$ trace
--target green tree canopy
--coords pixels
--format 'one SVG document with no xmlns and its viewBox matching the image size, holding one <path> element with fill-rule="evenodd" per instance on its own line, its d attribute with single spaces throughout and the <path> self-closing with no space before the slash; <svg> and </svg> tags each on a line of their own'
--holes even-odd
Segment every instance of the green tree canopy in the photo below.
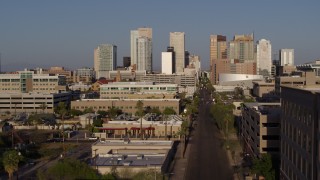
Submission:
<svg viewBox="0 0 320 180">
<path fill-rule="evenodd" d="M 262 154 L 261 158 L 257 158 L 253 159 L 253 161 L 252 172 L 258 175 L 262 175 L 267 180 L 274 180 L 275 178 L 275 169 L 273 167 L 272 162 L 272 158 L 270 154 Z"/>
<path fill-rule="evenodd" d="M 9 179 L 12 179 L 13 173 L 18 170 L 18 166 L 20 161 L 22 160 L 22 156 L 19 155 L 18 151 L 14 150 L 8 150 L 10 151 L 6 151 L 3 155 L 3 165 L 5 170 L 8 174 L 9 175 Z"/>
<path fill-rule="evenodd" d="M 60 115 L 63 120 L 64 116 L 68 113 L 68 110 L 67 105 L 63 102 L 59 102 L 56 108 L 55 107 L 55 112 Z"/>
<path fill-rule="evenodd" d="M 80 110 L 75 109 L 71 109 L 70 112 L 71 115 L 74 116 L 79 116 L 83 114 L 84 113 Z"/>
<path fill-rule="evenodd" d="M 43 180 L 47 179 L 51 180 L 70 179 L 99 179 L 101 178 L 97 171 L 92 168 L 85 163 L 75 159 L 67 158 L 57 162 L 57 163 L 50 167 L 45 171 L 39 171 L 37 175 L 39 180 Z"/>
</svg>

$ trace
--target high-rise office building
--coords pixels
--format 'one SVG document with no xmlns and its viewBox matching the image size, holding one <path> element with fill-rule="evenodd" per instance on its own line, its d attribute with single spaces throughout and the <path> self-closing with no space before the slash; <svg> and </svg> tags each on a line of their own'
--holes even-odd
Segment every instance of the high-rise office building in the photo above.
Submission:
<svg viewBox="0 0 320 180">
<path fill-rule="evenodd" d="M 129 57 L 123 57 L 123 67 L 127 68 L 128 67 L 131 65 L 131 58 Z"/>
<path fill-rule="evenodd" d="M 152 71 L 152 28 L 148 28 L 144 27 L 145 28 L 139 28 L 136 30 L 131 30 L 131 65 L 135 65 L 137 70 L 141 70 Z M 139 48 L 143 48 L 144 49 L 139 49 Z"/>
<path fill-rule="evenodd" d="M 101 77 L 107 77 L 108 71 L 111 71 L 116 69 L 117 63 L 117 46 L 109 44 L 102 44 L 100 45 L 94 49 L 94 69 L 96 73 L 96 77 L 97 79 Z"/>
<path fill-rule="evenodd" d="M 257 74 L 265 76 L 269 76 L 271 74 L 272 60 L 272 50 L 270 41 L 269 41 L 265 39 L 262 39 L 257 42 L 256 50 L 257 56 Z"/>
<path fill-rule="evenodd" d="M 210 35 L 210 69 L 211 73 L 210 78 L 211 82 L 215 84 L 216 81 L 217 83 L 219 70 L 216 69 L 220 67 L 224 69 L 225 69 L 225 66 L 217 66 L 217 64 L 221 64 L 221 65 L 226 61 L 227 57 L 227 40 L 226 36 L 218 35 Z M 221 70 L 221 72 L 225 72 L 227 70 Z M 222 62 L 220 63 L 218 62 L 220 61 Z"/>
<path fill-rule="evenodd" d="M 162 74 L 173 74 L 173 52 L 162 52 L 162 57 L 161 55 L 162 61 L 162 68 L 161 70 Z"/>
<path fill-rule="evenodd" d="M 185 33 L 183 32 L 170 32 L 170 47 L 172 47 L 174 48 L 175 56 L 175 72 L 179 74 L 183 73 L 183 71 L 185 67 Z"/>
<path fill-rule="evenodd" d="M 140 71 L 146 70 L 148 72 L 152 72 L 152 56 L 151 58 L 152 52 L 151 54 L 152 48 L 152 44 L 151 39 L 143 36 L 144 37 L 141 37 L 137 38 L 137 61 L 136 66 L 137 64 L 137 70 Z"/>
<path fill-rule="evenodd" d="M 285 65 L 293 66 L 294 64 L 294 49 L 280 49 L 279 54 L 280 58 L 281 66 L 287 66 Z"/>
<path fill-rule="evenodd" d="M 235 35 L 233 40 L 231 42 L 230 40 L 229 47 L 228 58 L 231 59 L 237 59 L 241 62 L 239 63 L 246 62 L 253 62 L 255 61 L 254 46 L 254 37 L 253 32 L 252 34 L 246 35 Z"/>
<path fill-rule="evenodd" d="M 297 87 L 281 86 L 281 105 L 282 109 L 281 116 L 281 156 L 280 179 L 288 180 L 297 179 L 301 179 L 319 180 L 320 176 L 320 159 L 319 157 L 320 153 L 319 149 L 320 145 L 320 133 L 319 129 L 320 119 L 320 97 L 319 86 L 303 86 Z"/>
</svg>

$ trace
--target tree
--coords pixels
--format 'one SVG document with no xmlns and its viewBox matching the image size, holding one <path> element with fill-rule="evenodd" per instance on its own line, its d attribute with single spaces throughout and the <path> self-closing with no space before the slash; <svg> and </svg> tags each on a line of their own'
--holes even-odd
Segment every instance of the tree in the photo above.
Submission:
<svg viewBox="0 0 320 180">
<path fill-rule="evenodd" d="M 186 142 L 186 138 L 188 131 L 189 125 L 188 121 L 183 121 L 181 125 L 181 127 L 179 131 L 178 130 L 177 135 L 181 136 L 179 137 L 182 138 L 183 148 L 181 148 L 181 152 L 183 159 L 184 157 L 184 152 L 186 147 L 185 142 Z"/>
<path fill-rule="evenodd" d="M 42 102 L 44 103 L 41 103 L 39 106 L 41 110 L 42 108 L 42 112 L 44 115 L 45 111 L 45 110 L 47 107 L 46 103 Z"/>
<path fill-rule="evenodd" d="M 135 115 L 139 117 L 140 121 L 140 135 L 141 137 L 139 138 L 143 139 L 143 135 L 142 124 L 142 118 L 145 114 L 144 107 L 143 107 L 144 105 L 142 101 L 140 100 L 139 100 L 136 105 L 136 111 Z"/>
<path fill-rule="evenodd" d="M 262 154 L 261 158 L 257 158 L 253 159 L 253 165 L 251 171 L 252 169 L 252 172 L 258 175 L 262 175 L 267 180 L 274 180 L 275 178 L 275 169 L 273 167 L 272 162 L 272 158 L 270 154 Z"/>
<path fill-rule="evenodd" d="M 118 115 L 122 113 L 122 110 L 116 107 L 111 107 L 108 112 L 109 116 L 111 117 L 109 118 L 114 118 Z"/>
<path fill-rule="evenodd" d="M 22 158 L 16 150 L 8 150 L 10 151 L 6 151 L 3 155 L 3 163 L 5 171 L 8 173 L 9 177 L 9 179 L 12 179 L 13 175 L 14 172 L 18 170 L 18 167 L 19 163 L 22 159 Z"/>
<path fill-rule="evenodd" d="M 58 105 L 55 110 L 57 114 L 58 113 L 61 117 L 62 124 L 62 128 L 63 144 L 63 150 L 65 150 L 64 145 L 65 136 L 64 131 L 64 119 L 65 115 L 69 112 L 68 111 L 66 104 L 63 102 L 59 102 Z"/>
<path fill-rule="evenodd" d="M 156 115 L 160 115 L 161 113 L 160 109 L 158 107 L 154 107 L 151 109 L 151 113 L 155 113 Z"/>
<path fill-rule="evenodd" d="M 86 108 L 83 112 L 83 114 L 92 113 L 94 113 L 94 111 L 92 107 L 88 107 L 90 108 Z"/>
<path fill-rule="evenodd" d="M 37 175 L 39 180 L 47 179 L 51 180 L 68 179 L 100 179 L 100 177 L 97 171 L 89 166 L 85 163 L 75 159 L 67 158 L 62 160 L 61 160 L 47 169 L 46 171 L 38 171 Z"/>
<path fill-rule="evenodd" d="M 103 110 L 98 110 L 97 113 L 98 114 L 102 117 L 106 117 L 108 114 L 108 112 Z"/>
<path fill-rule="evenodd" d="M 73 116 L 79 116 L 83 114 L 84 113 L 80 110 L 75 109 L 71 109 L 70 111 L 70 115 Z"/>
<path fill-rule="evenodd" d="M 165 136 L 166 140 L 168 138 L 167 131 L 167 124 L 168 116 L 171 115 L 176 114 L 175 110 L 171 107 L 166 107 L 163 111 L 163 119 L 165 122 Z"/>
</svg>

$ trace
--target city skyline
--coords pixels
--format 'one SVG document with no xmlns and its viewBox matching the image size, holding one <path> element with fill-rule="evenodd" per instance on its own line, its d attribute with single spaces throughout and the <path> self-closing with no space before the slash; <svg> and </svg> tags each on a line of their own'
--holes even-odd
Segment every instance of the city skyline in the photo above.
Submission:
<svg viewBox="0 0 320 180">
<path fill-rule="evenodd" d="M 63 66 L 69 69 L 74 69 L 84 67 L 93 67 L 93 48 L 100 44 L 115 44 L 118 48 L 118 64 L 122 66 L 121 57 L 130 55 L 130 30 L 142 27 L 149 27 L 153 29 L 153 69 L 159 71 L 161 67 L 161 52 L 164 52 L 169 44 L 169 32 L 185 32 L 186 50 L 201 57 L 202 70 L 209 70 L 210 34 L 221 34 L 227 36 L 228 43 L 237 34 L 247 34 L 254 33 L 254 42 L 264 38 L 270 40 L 272 47 L 272 58 L 281 49 L 289 48 L 295 50 L 295 65 L 319 59 L 317 43 L 320 39 L 317 35 L 320 28 L 317 22 L 319 2 L 297 2 L 287 1 L 274 3 L 266 2 L 212 2 L 200 3 L 188 1 L 182 4 L 177 2 L 170 2 L 170 6 L 163 2 L 155 2 L 146 5 L 145 1 L 135 2 L 112 2 L 112 6 L 106 2 L 95 2 L 77 1 L 76 3 L 59 1 L 52 2 L 30 1 L 26 2 L 2 2 L 0 8 L 0 20 L 2 27 L 0 31 L 0 50 L 2 62 L 2 71 L 20 70 L 26 68 L 57 66 Z M 182 10 L 176 13 L 177 6 L 181 6 Z M 213 11 L 212 7 L 219 7 Z M 223 15 L 224 12 L 229 16 Z"/>
</svg>

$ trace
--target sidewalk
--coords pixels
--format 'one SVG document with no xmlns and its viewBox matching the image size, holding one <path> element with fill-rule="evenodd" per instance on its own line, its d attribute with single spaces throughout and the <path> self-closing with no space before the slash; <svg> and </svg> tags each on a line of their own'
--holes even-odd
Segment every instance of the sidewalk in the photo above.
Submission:
<svg viewBox="0 0 320 180">
<path fill-rule="evenodd" d="M 171 166 L 170 173 L 172 173 L 171 177 L 170 175 L 170 180 L 184 180 L 185 172 L 187 168 L 188 162 L 188 158 L 186 157 L 189 157 L 191 143 L 190 145 L 188 142 L 186 150 L 184 153 L 184 158 L 182 158 L 182 154 L 181 152 L 183 149 L 183 143 L 180 141 L 178 146 L 177 149 L 173 162 Z"/>
</svg>

